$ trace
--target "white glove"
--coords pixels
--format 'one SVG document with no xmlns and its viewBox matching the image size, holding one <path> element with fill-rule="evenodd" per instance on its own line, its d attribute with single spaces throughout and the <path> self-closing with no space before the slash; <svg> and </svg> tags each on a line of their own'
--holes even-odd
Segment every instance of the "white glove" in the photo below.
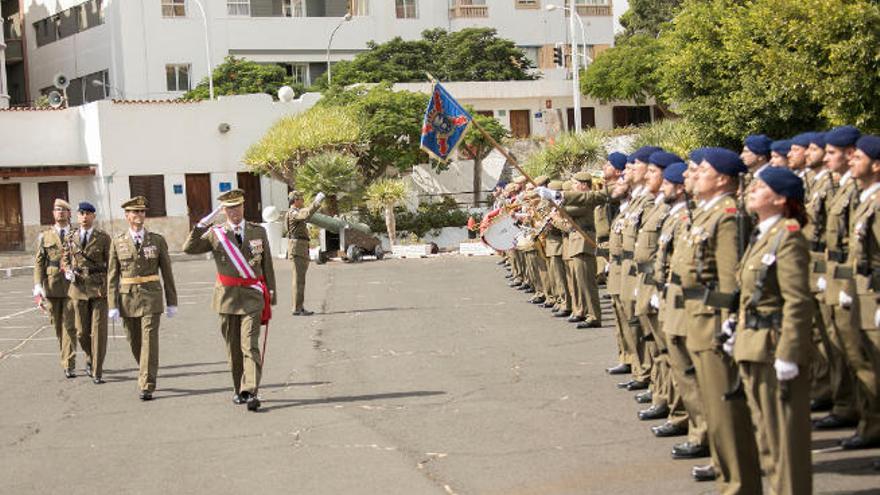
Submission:
<svg viewBox="0 0 880 495">
<path fill-rule="evenodd" d="M 633 291 L 633 297 L 636 298 L 638 297 L 638 287 L 636 287 Z"/>
<path fill-rule="evenodd" d="M 215 217 L 221 212 L 222 206 L 217 206 L 213 211 L 204 217 L 198 222 L 197 226 L 204 228 L 210 225 Z"/>
<path fill-rule="evenodd" d="M 71 282 L 75 281 L 75 275 L 73 271 L 69 270 L 65 270 L 64 275 L 65 279 Z"/>
<path fill-rule="evenodd" d="M 780 381 L 787 381 L 793 379 L 799 375 L 799 368 L 797 364 L 779 359 L 778 357 L 773 364 L 776 371 L 777 379 Z"/>
<path fill-rule="evenodd" d="M 660 308 L 660 300 L 658 294 L 653 294 L 650 299 L 650 305 L 655 309 L 659 310 Z"/>
<path fill-rule="evenodd" d="M 850 307 L 853 301 L 851 297 L 842 290 L 838 294 L 839 302 L 840 306 L 846 309 Z"/>
<path fill-rule="evenodd" d="M 734 348 L 736 337 L 735 331 L 736 324 L 735 320 L 729 318 L 724 321 L 721 328 L 721 332 L 728 337 L 722 345 L 723 351 L 729 355 L 729 356 L 733 356 Z"/>
<path fill-rule="evenodd" d="M 33 296 L 35 297 L 39 296 L 43 297 L 47 297 L 46 296 L 45 292 L 41 284 L 35 284 L 33 291 Z"/>
<path fill-rule="evenodd" d="M 119 309 L 115 308 L 114 309 L 110 309 L 108 312 L 108 319 L 109 319 L 115 322 L 120 320 L 120 313 Z"/>
<path fill-rule="evenodd" d="M 875 313 L 874 324 L 875 322 L 875 327 L 876 327 L 880 328 L 880 308 L 878 308 Z"/>
<path fill-rule="evenodd" d="M 177 313 L 177 306 L 167 306 L 166 309 L 166 316 L 169 318 L 173 318 Z"/>
<path fill-rule="evenodd" d="M 817 289 L 824 292 L 826 290 L 827 286 L 827 282 L 825 278 L 821 276 L 817 279 Z"/>
<path fill-rule="evenodd" d="M 610 273 L 610 268 L 611 264 L 607 262 L 604 268 L 604 272 L 606 275 Z"/>
<path fill-rule="evenodd" d="M 314 202 L 320 204 L 325 198 L 326 197 L 324 193 L 323 192 L 319 192 L 315 195 Z"/>
<path fill-rule="evenodd" d="M 560 197 L 559 192 L 553 190 L 542 186 L 538 186 L 535 190 L 539 197 L 546 200 L 557 201 Z"/>
</svg>

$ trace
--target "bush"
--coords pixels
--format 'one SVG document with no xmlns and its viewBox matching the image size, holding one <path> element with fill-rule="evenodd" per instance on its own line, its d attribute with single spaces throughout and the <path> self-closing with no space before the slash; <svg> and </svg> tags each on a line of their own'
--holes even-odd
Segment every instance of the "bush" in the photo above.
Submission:
<svg viewBox="0 0 880 495">
<path fill-rule="evenodd" d="M 695 126 L 685 119 L 668 119 L 649 124 L 635 129 L 636 136 L 633 145 L 633 149 L 648 145 L 659 146 L 685 159 L 690 150 L 704 145 Z"/>
<path fill-rule="evenodd" d="M 401 206 L 395 208 L 397 231 L 402 238 L 404 232 L 414 234 L 420 238 L 430 232 L 435 232 L 444 227 L 463 227 L 467 225 L 469 215 L 467 211 L 459 209 L 456 202 L 448 197 L 437 203 L 422 203 L 414 213 Z M 375 233 L 387 233 L 384 217 L 381 213 L 375 213 L 368 210 L 360 212 L 361 221 L 367 224 Z"/>
<path fill-rule="evenodd" d="M 544 148 L 528 157 L 524 164 L 523 168 L 530 176 L 547 175 L 551 177 L 559 177 L 566 173 L 573 173 L 583 169 L 591 168 L 604 159 L 603 132 L 592 128 L 580 133 L 569 133 L 561 135 L 555 143 Z"/>
</svg>

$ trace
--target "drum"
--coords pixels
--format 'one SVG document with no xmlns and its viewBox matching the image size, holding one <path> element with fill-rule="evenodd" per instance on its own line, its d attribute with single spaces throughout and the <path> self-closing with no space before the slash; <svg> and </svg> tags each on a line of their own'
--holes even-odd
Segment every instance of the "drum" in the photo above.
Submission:
<svg viewBox="0 0 880 495">
<path fill-rule="evenodd" d="M 500 212 L 489 220 L 488 224 L 482 234 L 482 239 L 485 244 L 494 249 L 500 251 L 505 251 L 515 248 L 519 239 L 522 235 L 521 229 L 515 225 L 512 216 L 506 212 Z"/>
</svg>

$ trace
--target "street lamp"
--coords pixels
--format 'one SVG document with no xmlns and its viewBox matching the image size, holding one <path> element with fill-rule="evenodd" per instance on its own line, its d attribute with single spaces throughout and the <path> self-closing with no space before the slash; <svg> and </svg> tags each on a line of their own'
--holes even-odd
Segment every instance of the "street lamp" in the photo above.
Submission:
<svg viewBox="0 0 880 495">
<path fill-rule="evenodd" d="M 214 100 L 213 70 L 211 62 L 211 57 L 210 42 L 208 30 L 208 26 L 206 14 L 201 0 L 194 0 L 201 13 L 203 20 L 203 25 L 205 38 L 206 58 L 208 70 L 209 88 L 209 96 L 210 100 Z"/>
<path fill-rule="evenodd" d="M 584 24 L 580 15 L 581 14 L 577 14 L 577 20 L 579 25 L 581 36 L 581 40 L 583 47 L 583 64 L 585 68 L 588 64 L 588 60 L 592 61 L 587 54 L 587 43 Z M 565 11 L 570 11 L 571 9 L 565 6 L 560 6 L 549 4 L 544 8 L 548 11 L 553 11 L 557 9 L 561 9 Z"/>
<path fill-rule="evenodd" d="M 337 25 L 332 31 L 329 37 L 328 42 L 326 54 L 326 59 L 328 79 L 328 86 L 330 86 L 332 82 L 332 78 L 330 56 L 330 51 L 333 39 L 336 33 L 344 23 L 349 21 L 353 18 L 350 12 L 348 12 L 342 17 L 340 21 Z"/>
<path fill-rule="evenodd" d="M 570 0 L 570 7 L 562 7 L 570 12 L 570 18 L 569 27 L 571 38 L 571 43 L 573 82 L 573 100 L 574 109 L 573 111 L 575 123 L 575 132 L 578 133 L 582 132 L 581 125 L 582 121 L 581 116 L 581 94 L 579 84 L 579 68 L 577 52 L 577 44 L 575 40 L 575 18 L 582 23 L 576 9 L 575 0 Z M 546 8 L 549 11 L 555 10 L 557 5 L 547 5 Z M 586 43 L 585 37 L 582 30 L 582 36 L 584 39 L 584 43 Z"/>
</svg>

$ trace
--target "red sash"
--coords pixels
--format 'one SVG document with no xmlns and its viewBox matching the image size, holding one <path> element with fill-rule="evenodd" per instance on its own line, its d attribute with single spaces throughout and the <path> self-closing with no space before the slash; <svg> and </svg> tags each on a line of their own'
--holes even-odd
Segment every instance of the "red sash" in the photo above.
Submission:
<svg viewBox="0 0 880 495">
<path fill-rule="evenodd" d="M 226 287 L 251 287 L 255 285 L 259 286 L 263 295 L 264 305 L 261 316 L 261 324 L 264 325 L 268 323 L 271 317 L 271 297 L 268 289 L 265 283 L 265 279 L 262 275 L 258 278 L 243 278 L 225 275 L 217 273 L 217 279 L 220 284 Z"/>
</svg>

